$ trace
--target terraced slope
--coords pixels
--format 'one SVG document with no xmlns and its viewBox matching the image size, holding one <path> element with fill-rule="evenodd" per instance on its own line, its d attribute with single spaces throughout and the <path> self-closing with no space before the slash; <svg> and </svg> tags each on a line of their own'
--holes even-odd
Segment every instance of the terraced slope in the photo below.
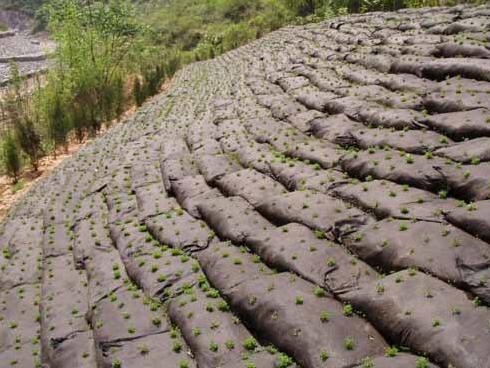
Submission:
<svg viewBox="0 0 490 368">
<path fill-rule="evenodd" d="M 36 39 L 25 31 L 9 30 L 4 32 L 0 32 L 0 86 L 7 84 L 10 78 L 10 63 L 14 61 L 17 65 L 21 74 L 27 77 L 46 70 L 48 64 L 47 55 L 53 48 L 52 42 L 41 41 Z"/>
<path fill-rule="evenodd" d="M 2 366 L 62 368 L 129 367 L 265 367 L 490 368 L 490 154 L 490 93 L 489 7 L 458 7 L 369 14 L 340 18 L 320 24 L 286 28 L 214 60 L 190 65 L 178 74 L 170 90 L 149 103 L 128 122 L 118 126 L 62 164 L 54 174 L 39 184 L 13 209 L 3 225 L 0 283 L 0 361 Z M 397 355 L 392 345 L 404 347 Z"/>
</svg>

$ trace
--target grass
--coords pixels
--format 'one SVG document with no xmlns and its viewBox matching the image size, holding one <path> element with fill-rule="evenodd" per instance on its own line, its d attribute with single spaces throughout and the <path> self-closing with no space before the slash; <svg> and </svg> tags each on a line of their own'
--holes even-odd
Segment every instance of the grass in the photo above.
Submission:
<svg viewBox="0 0 490 368">
<path fill-rule="evenodd" d="M 161 324 L 161 319 L 158 317 L 154 317 L 152 320 L 153 325 L 158 326 L 162 325 Z"/>
<path fill-rule="evenodd" d="M 328 311 L 324 310 L 323 309 L 320 313 L 320 318 L 321 322 L 328 322 L 329 320 L 330 315 Z"/>
<path fill-rule="evenodd" d="M 418 358 L 416 362 L 416 368 L 427 368 L 429 367 L 429 363 L 427 359 L 422 357 L 420 358 Z"/>
<path fill-rule="evenodd" d="M 276 358 L 275 367 L 280 368 L 285 368 L 289 367 L 294 364 L 293 363 L 292 359 L 290 357 L 283 353 L 279 353 Z"/>
<path fill-rule="evenodd" d="M 219 348 L 218 344 L 216 342 L 212 341 L 211 341 L 209 345 L 209 350 L 213 352 L 217 352 Z"/>
<path fill-rule="evenodd" d="M 243 346 L 246 350 L 250 351 L 254 351 L 257 347 L 257 342 L 254 338 L 250 336 L 243 341 Z"/>
<path fill-rule="evenodd" d="M 320 353 L 320 358 L 322 362 L 328 361 L 326 360 L 330 357 L 329 356 L 328 352 L 327 352 L 323 350 Z"/>
<path fill-rule="evenodd" d="M 375 368 L 375 366 L 374 362 L 371 357 L 366 357 L 361 361 L 362 365 L 362 368 Z"/>
<path fill-rule="evenodd" d="M 8 29 L 7 25 L 2 22 L 0 22 L 0 32 L 3 32 L 8 30 Z"/>
<path fill-rule="evenodd" d="M 235 344 L 233 340 L 227 340 L 225 343 L 226 348 L 229 350 L 233 350 L 235 346 Z"/>
<path fill-rule="evenodd" d="M 390 357 L 395 357 L 397 355 L 398 351 L 398 350 L 394 345 L 393 347 L 389 347 L 385 348 L 385 356 Z"/>
<path fill-rule="evenodd" d="M 348 304 L 345 304 L 342 309 L 342 311 L 345 316 L 352 316 L 353 314 L 353 309 L 352 305 Z"/>
<path fill-rule="evenodd" d="M 322 297 L 326 296 L 326 294 L 325 290 L 318 286 L 314 287 L 313 291 L 314 295 L 318 297 Z"/>
<path fill-rule="evenodd" d="M 354 341 L 352 337 L 346 337 L 344 340 L 344 348 L 345 346 L 346 350 L 350 350 L 349 351 L 354 349 Z"/>
<path fill-rule="evenodd" d="M 180 352 L 182 349 L 182 343 L 179 341 L 173 341 L 172 346 L 172 350 L 176 353 L 180 353 Z"/>
</svg>

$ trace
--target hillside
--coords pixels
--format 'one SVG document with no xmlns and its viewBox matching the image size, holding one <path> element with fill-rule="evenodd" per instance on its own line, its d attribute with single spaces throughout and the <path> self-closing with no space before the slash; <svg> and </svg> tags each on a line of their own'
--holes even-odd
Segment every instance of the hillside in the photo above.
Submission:
<svg viewBox="0 0 490 368">
<path fill-rule="evenodd" d="M 490 341 L 490 10 L 490 6 L 428 8 L 345 16 L 315 24 L 283 28 L 249 44 L 208 61 L 192 63 L 177 73 L 169 90 L 146 103 L 130 120 L 114 127 L 61 164 L 53 174 L 36 184 L 15 206 L 1 226 L 0 281 L 0 362 L 7 367 L 92 368 L 174 367 L 315 368 L 490 368 Z"/>
<path fill-rule="evenodd" d="M 15 62 L 18 67 L 20 73 L 24 76 L 29 76 L 42 71 L 46 69 L 48 64 L 47 53 L 54 48 L 51 42 L 44 40 L 40 40 L 24 31 L 15 31 L 9 30 L 0 34 L 0 87 L 5 86 L 11 77 L 10 67 L 12 62 Z"/>
</svg>

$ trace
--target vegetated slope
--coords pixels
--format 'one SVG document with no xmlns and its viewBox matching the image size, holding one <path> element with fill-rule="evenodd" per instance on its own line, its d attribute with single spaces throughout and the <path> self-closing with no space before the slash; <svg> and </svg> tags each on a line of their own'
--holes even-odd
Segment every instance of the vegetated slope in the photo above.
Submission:
<svg viewBox="0 0 490 368">
<path fill-rule="evenodd" d="M 86 147 L 28 193 L 3 223 L 0 283 L 0 362 L 19 367 L 32 367 L 41 362 L 50 367 L 386 367 L 429 367 L 490 368 L 489 282 L 490 232 L 490 63 L 489 38 L 490 8 L 461 6 L 348 16 L 319 24 L 286 28 L 213 60 L 190 65 L 178 73 L 171 89 L 147 104 L 128 123 L 119 125 Z M 403 346 L 404 353 L 389 345 Z"/>
</svg>

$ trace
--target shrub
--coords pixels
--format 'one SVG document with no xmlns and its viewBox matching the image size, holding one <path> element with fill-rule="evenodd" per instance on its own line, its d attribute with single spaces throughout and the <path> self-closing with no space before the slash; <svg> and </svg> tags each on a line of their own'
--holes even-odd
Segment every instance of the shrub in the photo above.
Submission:
<svg viewBox="0 0 490 368">
<path fill-rule="evenodd" d="M 8 176 L 12 178 L 15 185 L 18 181 L 20 172 L 22 164 L 21 163 L 21 159 L 19 149 L 14 137 L 11 133 L 7 133 L 4 140 L 3 145 L 3 163 Z"/>
<path fill-rule="evenodd" d="M 38 169 L 39 160 L 42 154 L 41 139 L 40 135 L 37 132 L 32 121 L 28 117 L 22 121 L 18 121 L 15 126 L 15 132 L 17 140 L 21 148 L 26 154 L 29 158 L 32 167 L 36 172 Z"/>
</svg>

